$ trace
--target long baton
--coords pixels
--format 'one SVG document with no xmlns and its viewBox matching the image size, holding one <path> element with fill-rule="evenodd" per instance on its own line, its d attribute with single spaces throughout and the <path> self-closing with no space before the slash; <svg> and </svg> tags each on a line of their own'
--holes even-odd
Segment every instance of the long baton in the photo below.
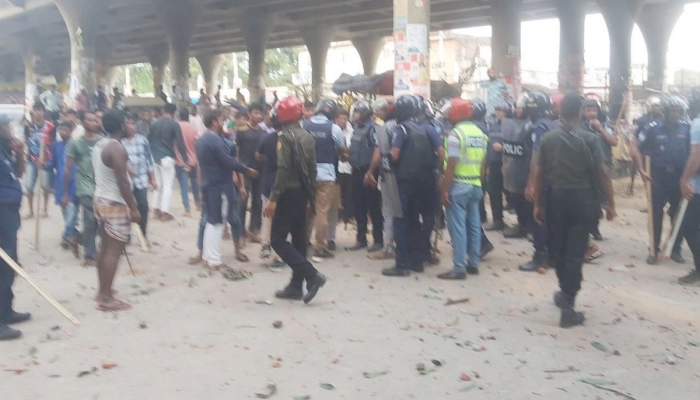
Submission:
<svg viewBox="0 0 700 400">
<path fill-rule="evenodd" d="M 672 252 L 673 246 L 679 233 L 680 228 L 682 224 L 689 202 L 685 197 L 681 202 L 673 222 L 673 226 L 672 231 L 670 236 L 666 242 L 663 247 L 664 251 L 663 253 L 665 258 L 669 258 Z"/>
<path fill-rule="evenodd" d="M 80 322 L 55 300 L 42 290 L 24 270 L 7 254 L 4 250 L 0 249 L 0 256 L 17 274 L 23 278 L 43 297 L 66 318 L 75 325 L 80 325 Z"/>
<path fill-rule="evenodd" d="M 652 182 L 648 181 L 646 183 L 647 198 L 648 220 L 649 249 L 649 255 L 652 257 L 656 256 L 656 245 L 654 242 L 654 224 L 653 220 L 654 216 L 653 204 L 652 199 Z M 648 155 L 645 158 L 645 168 L 647 174 L 651 174 L 651 159 Z"/>
</svg>

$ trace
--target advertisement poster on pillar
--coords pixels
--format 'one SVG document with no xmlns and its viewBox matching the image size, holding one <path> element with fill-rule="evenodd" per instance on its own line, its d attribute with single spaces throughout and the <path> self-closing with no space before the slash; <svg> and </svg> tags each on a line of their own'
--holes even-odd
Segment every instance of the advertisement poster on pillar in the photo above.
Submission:
<svg viewBox="0 0 700 400">
<path fill-rule="evenodd" d="M 408 16 L 408 0 L 394 0 L 394 27 L 397 29 L 404 29 L 407 24 Z"/>
<path fill-rule="evenodd" d="M 408 24 L 406 28 L 406 43 L 410 65 L 409 80 L 412 94 L 419 95 L 430 99 L 430 80 L 428 36 L 428 26 L 424 24 Z"/>
</svg>

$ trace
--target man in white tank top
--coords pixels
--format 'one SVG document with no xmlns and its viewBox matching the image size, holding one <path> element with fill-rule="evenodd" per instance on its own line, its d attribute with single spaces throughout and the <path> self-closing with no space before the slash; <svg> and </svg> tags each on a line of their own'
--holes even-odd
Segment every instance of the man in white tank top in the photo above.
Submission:
<svg viewBox="0 0 700 400">
<path fill-rule="evenodd" d="M 132 222 L 140 222 L 140 216 L 135 199 L 132 192 L 130 179 L 127 171 L 128 153 L 121 143 L 126 131 L 126 124 L 133 124 L 133 121 L 127 119 L 123 111 L 113 110 L 103 116 L 103 126 L 109 136 L 96 143 L 92 155 L 96 187 L 94 199 L 95 216 L 98 222 L 102 241 L 97 263 L 99 282 L 99 290 L 96 300 L 98 309 L 102 311 L 119 311 L 129 309 L 130 305 L 113 297 L 112 286 L 119 260 L 130 238 L 131 226 Z"/>
</svg>

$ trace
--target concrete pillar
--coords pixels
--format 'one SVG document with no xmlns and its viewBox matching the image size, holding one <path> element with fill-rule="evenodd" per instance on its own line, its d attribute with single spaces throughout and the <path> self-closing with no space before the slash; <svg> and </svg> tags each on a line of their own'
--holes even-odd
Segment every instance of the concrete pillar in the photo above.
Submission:
<svg viewBox="0 0 700 400">
<path fill-rule="evenodd" d="M 107 15 L 107 3 L 93 0 L 54 0 L 63 18 L 67 28 L 71 44 L 71 64 L 70 85 L 68 103 L 72 103 L 79 92 L 82 85 L 91 94 L 95 92 L 98 80 L 95 69 L 95 63 L 96 41 L 100 33 L 99 24 Z"/>
<path fill-rule="evenodd" d="M 371 37 L 355 38 L 351 40 L 358 53 L 362 61 L 365 76 L 366 75 L 372 75 L 376 73 L 377 62 L 386 42 L 383 37 L 375 36 L 369 36 Z"/>
<path fill-rule="evenodd" d="M 164 77 L 165 69 L 168 64 L 170 56 L 170 46 L 166 43 L 161 43 L 143 48 L 151 65 L 153 73 L 154 89 L 154 93 L 158 93 L 158 91 L 162 86 L 164 82 Z"/>
<path fill-rule="evenodd" d="M 39 95 L 37 83 L 38 77 L 36 71 L 37 58 L 35 42 L 34 44 L 32 40 L 28 39 L 22 41 L 22 56 L 24 65 L 25 87 L 25 110 L 28 114 Z"/>
<path fill-rule="evenodd" d="M 560 25 L 559 74 L 558 72 L 559 92 L 566 92 L 572 91 L 581 92 L 583 88 L 583 83 L 585 71 L 584 49 L 585 33 L 586 3 L 581 1 L 560 0 L 556 0 L 556 5 L 559 17 Z"/>
<path fill-rule="evenodd" d="M 225 58 L 224 54 L 218 54 L 216 55 L 197 56 L 197 59 L 200 65 L 204 77 L 206 92 L 211 99 L 215 93 L 219 74 Z"/>
<path fill-rule="evenodd" d="M 114 43 L 109 39 L 103 36 L 96 38 L 95 43 L 94 59 L 96 83 L 103 88 L 106 93 L 111 92 L 111 88 L 109 83 L 108 74 L 111 67 L 110 60 L 114 47 Z"/>
<path fill-rule="evenodd" d="M 329 47 L 335 33 L 332 28 L 320 26 L 301 30 L 301 34 L 310 55 L 312 70 L 312 76 L 311 89 L 312 101 L 317 102 L 323 95 L 323 87 L 325 83 L 325 78 L 327 55 Z"/>
<path fill-rule="evenodd" d="M 159 15 L 164 26 L 167 35 L 170 48 L 170 65 L 174 83 L 177 89 L 176 97 L 173 101 L 180 104 L 185 104 L 190 102 L 189 95 L 190 86 L 189 57 L 189 49 L 191 38 L 199 16 L 201 12 L 200 6 L 193 0 L 156 0 L 156 3 L 160 10 Z"/>
<path fill-rule="evenodd" d="M 430 43 L 429 39 L 430 25 L 430 0 L 395 0 L 394 5 L 394 35 L 395 51 L 394 96 L 409 94 L 419 95 L 430 100 Z"/>
<path fill-rule="evenodd" d="M 490 0 L 491 10 L 492 40 L 492 67 L 504 76 L 505 81 L 511 89 L 514 98 L 518 98 L 521 88 L 521 70 L 520 66 L 521 54 L 521 16 L 522 0 Z"/>
<path fill-rule="evenodd" d="M 65 84 L 69 84 L 68 80 L 70 72 L 70 59 L 59 59 L 57 60 L 52 60 L 49 64 L 50 70 L 56 81 L 58 85 Z"/>
<path fill-rule="evenodd" d="M 265 80 L 266 71 L 265 64 L 265 52 L 270 33 L 274 27 L 276 19 L 276 15 L 264 9 L 254 9 L 246 13 L 239 15 L 237 19 L 238 26 L 245 41 L 249 59 L 249 74 L 248 87 L 250 94 L 249 99 L 251 103 L 263 101 L 264 103 L 266 85 Z"/>
<path fill-rule="evenodd" d="M 637 22 L 645 40 L 648 54 L 647 79 L 644 86 L 657 90 L 666 91 L 666 79 L 665 74 L 667 63 L 668 42 L 675 26 L 684 9 L 684 4 L 679 2 L 659 4 L 646 4 L 639 15 Z"/>
<path fill-rule="evenodd" d="M 616 119 L 624 102 L 624 97 L 628 90 L 631 73 L 631 40 L 636 18 L 640 10 L 644 0 L 629 0 L 625 1 L 613 0 L 597 0 L 607 26 L 610 38 L 610 57 L 609 80 L 610 91 L 609 100 L 611 119 Z"/>
</svg>

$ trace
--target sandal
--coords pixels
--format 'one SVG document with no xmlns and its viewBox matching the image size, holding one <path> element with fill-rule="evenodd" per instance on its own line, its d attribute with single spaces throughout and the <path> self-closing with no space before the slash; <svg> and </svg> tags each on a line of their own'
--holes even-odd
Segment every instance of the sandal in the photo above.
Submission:
<svg viewBox="0 0 700 400">
<path fill-rule="evenodd" d="M 242 254 L 242 253 L 235 256 L 236 260 L 240 262 L 245 263 L 250 261 L 248 257 L 244 254 Z"/>
<path fill-rule="evenodd" d="M 101 301 L 97 301 L 97 310 L 108 312 L 124 311 L 132 308 L 133 307 L 129 304 L 117 299 L 112 299 L 111 301 L 106 303 Z"/>
</svg>

